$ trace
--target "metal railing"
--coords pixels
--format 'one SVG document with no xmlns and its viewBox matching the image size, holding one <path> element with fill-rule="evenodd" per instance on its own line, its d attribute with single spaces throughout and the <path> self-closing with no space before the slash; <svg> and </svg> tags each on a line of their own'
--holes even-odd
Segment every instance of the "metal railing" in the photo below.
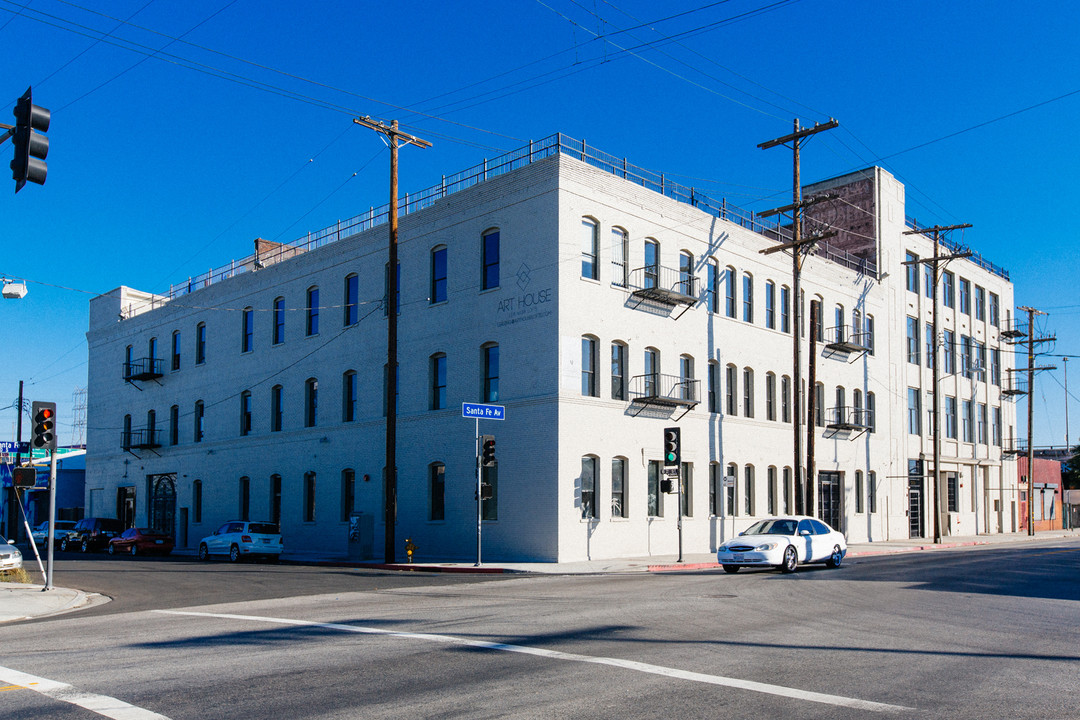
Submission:
<svg viewBox="0 0 1080 720">
<path fill-rule="evenodd" d="M 159 440 L 159 432 L 155 428 L 147 427 L 122 432 L 122 437 L 121 442 L 123 450 L 155 448 L 162 446 Z"/>
<path fill-rule="evenodd" d="M 944 248 L 951 253 L 970 252 L 972 253 L 968 260 L 980 267 L 1006 280 L 1010 280 L 1008 270 L 987 260 L 980 254 L 971 250 L 970 247 L 959 244 L 944 237 L 940 237 L 939 241 Z M 910 216 L 905 216 L 905 225 L 913 230 L 921 230 L 915 218 Z"/>
<path fill-rule="evenodd" d="M 700 380 L 685 378 L 678 376 L 655 373 L 632 376 L 630 382 L 629 394 L 632 401 L 668 405 L 681 405 L 692 406 L 699 403 L 700 391 Z"/>
<path fill-rule="evenodd" d="M 163 376 L 164 360 L 162 359 L 146 357 L 122 363 L 124 381 L 153 379 Z"/>
<path fill-rule="evenodd" d="M 399 205 L 399 217 L 434 205 L 437 201 L 487 180 L 556 155 L 568 156 L 682 203 L 687 204 L 776 241 L 790 240 L 790 229 L 781 225 L 779 220 L 762 220 L 750 211 L 729 203 L 726 199 L 716 200 L 694 188 L 671 181 L 664 174 L 642 168 L 565 135 L 558 133 L 491 159 L 484 159 L 481 163 L 449 176 L 444 176 L 438 184 L 412 194 L 406 193 Z M 310 250 L 365 231 L 389 221 L 389 207 L 387 203 L 288 243 L 284 243 L 190 278 L 184 282 L 172 285 L 164 299 L 172 299 L 231 277 L 259 269 Z M 820 241 L 815 254 L 830 261 L 871 276 L 877 277 L 877 265 Z"/>
</svg>

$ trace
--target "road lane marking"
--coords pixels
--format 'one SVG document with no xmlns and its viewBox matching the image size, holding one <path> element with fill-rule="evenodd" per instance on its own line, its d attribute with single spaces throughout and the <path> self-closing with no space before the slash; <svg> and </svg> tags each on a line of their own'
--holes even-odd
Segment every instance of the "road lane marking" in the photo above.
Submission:
<svg viewBox="0 0 1080 720">
<path fill-rule="evenodd" d="M 0 680 L 34 691 L 56 700 L 73 704 L 114 720 L 171 720 L 165 716 L 130 704 L 112 697 L 81 691 L 68 684 L 32 675 L 8 668 L 0 666 Z"/>
<path fill-rule="evenodd" d="M 197 617 L 225 619 L 329 629 L 349 633 L 369 634 L 421 640 L 529 655 L 559 660 L 603 665 L 694 682 L 729 687 L 794 699 L 875 712 L 908 712 L 913 708 L 835 695 L 826 694 L 748 680 L 681 670 L 673 668 L 617 658 L 584 655 L 540 648 L 468 639 L 447 635 L 398 631 L 351 625 L 259 616 L 172 610 L 154 610 L 158 613 Z"/>
</svg>

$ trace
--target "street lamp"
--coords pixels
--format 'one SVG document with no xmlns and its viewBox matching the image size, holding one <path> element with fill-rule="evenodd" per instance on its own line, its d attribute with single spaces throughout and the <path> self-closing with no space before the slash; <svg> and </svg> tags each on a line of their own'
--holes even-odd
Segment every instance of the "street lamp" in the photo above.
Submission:
<svg viewBox="0 0 1080 720">
<path fill-rule="evenodd" d="M 26 296 L 27 292 L 26 284 L 23 282 L 19 282 L 3 279 L 2 296 L 8 299 L 21 299 Z"/>
</svg>

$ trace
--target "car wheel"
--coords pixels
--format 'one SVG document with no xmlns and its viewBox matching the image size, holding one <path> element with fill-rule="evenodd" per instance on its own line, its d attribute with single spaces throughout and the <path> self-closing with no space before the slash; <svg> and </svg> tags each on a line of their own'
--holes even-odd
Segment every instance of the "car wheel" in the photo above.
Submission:
<svg viewBox="0 0 1080 720">
<path fill-rule="evenodd" d="M 785 550 L 782 563 L 780 569 L 785 573 L 794 573 L 798 566 L 798 561 L 797 552 L 794 546 L 789 545 Z"/>
<path fill-rule="evenodd" d="M 130 548 L 130 552 L 131 556 L 135 556 L 138 554 L 138 550 L 137 546 L 133 544 Z"/>
<path fill-rule="evenodd" d="M 198 558 L 203 561 L 208 561 L 210 558 L 207 545 L 203 542 L 199 547 L 198 554 Z"/>
<path fill-rule="evenodd" d="M 739 571 L 741 566 L 737 565 L 727 564 L 722 565 L 723 569 L 726 573 L 731 573 L 733 574 Z"/>
<path fill-rule="evenodd" d="M 86 553 L 88 553 L 90 548 L 89 549 L 89 544 L 88 540 L 84 539 L 81 544 L 81 552 Z"/>
<path fill-rule="evenodd" d="M 67 538 L 64 538 L 61 542 L 60 546 L 60 550 L 66 552 L 68 549 L 68 542 Z"/>
<path fill-rule="evenodd" d="M 835 545 L 832 554 L 826 562 L 826 566 L 830 568 L 837 568 L 842 564 L 843 558 L 843 554 L 839 546 L 840 545 Z"/>
<path fill-rule="evenodd" d="M 231 545 L 229 556 L 230 562 L 234 563 L 239 562 L 240 558 L 241 558 L 240 551 L 237 545 Z"/>
</svg>

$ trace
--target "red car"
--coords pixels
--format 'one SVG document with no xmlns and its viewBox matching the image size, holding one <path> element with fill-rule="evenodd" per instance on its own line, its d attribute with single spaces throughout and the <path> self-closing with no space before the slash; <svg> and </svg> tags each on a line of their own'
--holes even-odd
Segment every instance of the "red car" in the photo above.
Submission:
<svg viewBox="0 0 1080 720">
<path fill-rule="evenodd" d="M 169 535 L 147 528 L 129 528 L 119 536 L 111 539 L 107 550 L 110 555 L 121 553 L 128 553 L 133 556 L 140 554 L 158 554 L 167 555 L 171 553 L 174 548 L 174 541 Z"/>
</svg>

